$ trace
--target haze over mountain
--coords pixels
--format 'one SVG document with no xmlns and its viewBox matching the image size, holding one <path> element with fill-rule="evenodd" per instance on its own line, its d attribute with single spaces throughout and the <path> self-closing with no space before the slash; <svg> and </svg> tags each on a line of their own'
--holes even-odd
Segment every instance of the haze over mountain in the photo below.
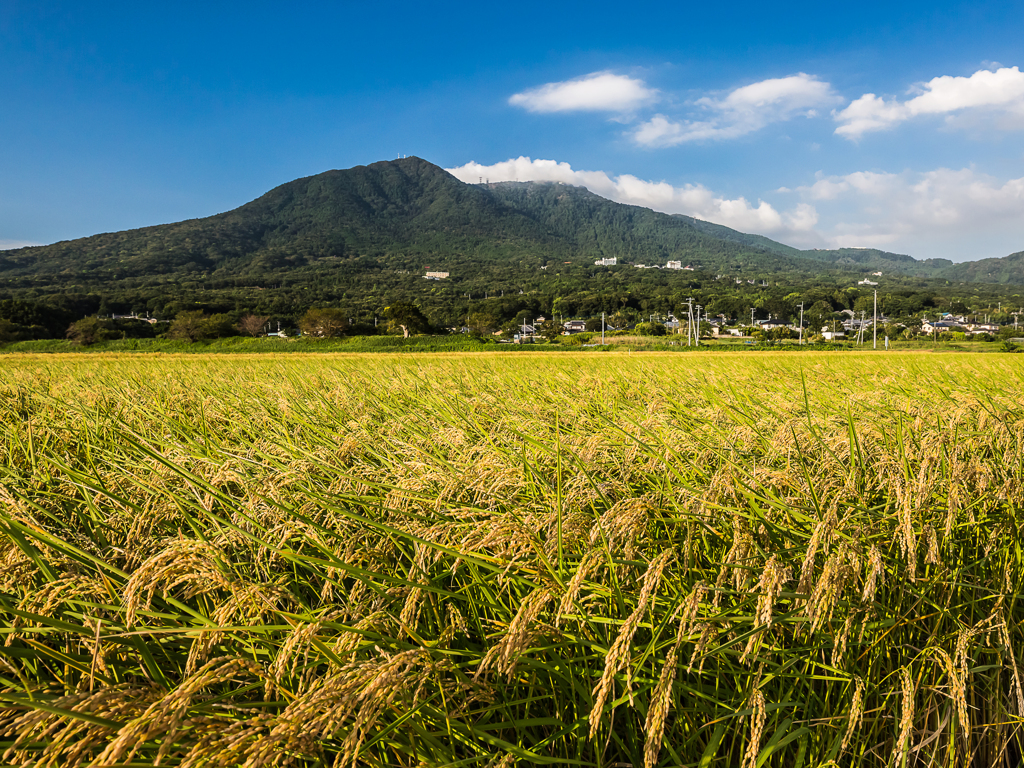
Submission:
<svg viewBox="0 0 1024 768">
<path fill-rule="evenodd" d="M 418 270 L 433 267 L 464 277 L 493 267 L 535 269 L 550 261 L 588 265 L 603 257 L 615 257 L 626 263 L 661 264 L 672 258 L 708 272 L 770 278 L 779 274 L 847 273 L 860 276 L 873 272 L 964 281 L 1024 284 L 1024 254 L 957 265 L 942 259 L 923 260 L 873 249 L 799 250 L 757 235 L 749 235 L 702 220 L 611 202 L 582 188 L 551 182 L 502 182 L 479 185 L 465 184 L 426 160 L 410 157 L 342 170 L 335 170 L 289 182 L 234 210 L 204 218 L 88 237 L 44 246 L 0 252 L 0 284 L 9 290 L 28 285 L 64 284 L 94 288 L 194 276 L 217 278 L 281 275 L 309 270 L 337 277 L 383 269 Z"/>
</svg>

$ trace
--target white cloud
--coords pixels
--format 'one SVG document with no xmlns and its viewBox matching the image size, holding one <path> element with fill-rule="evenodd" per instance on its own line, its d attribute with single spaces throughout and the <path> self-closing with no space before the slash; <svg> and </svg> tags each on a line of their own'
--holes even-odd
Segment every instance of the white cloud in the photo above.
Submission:
<svg viewBox="0 0 1024 768">
<path fill-rule="evenodd" d="M 743 232 L 762 234 L 799 248 L 869 246 L 911 255 L 920 259 L 938 257 L 960 261 L 1004 255 L 1024 249 L 1024 178 L 1001 180 L 971 168 L 895 173 L 867 171 L 831 176 L 819 173 L 812 183 L 796 188 L 775 190 L 772 201 L 745 197 L 728 198 L 700 184 L 673 185 L 666 182 L 648 181 L 629 174 L 614 176 L 602 171 L 577 170 L 564 162 L 521 157 L 490 165 L 470 163 L 448 171 L 469 184 L 480 179 L 554 181 L 583 186 L 603 197 L 668 213 L 680 213 L 728 226 Z M 779 205 L 788 198 L 796 204 Z"/>
<path fill-rule="evenodd" d="M 816 117 L 818 108 L 834 104 L 838 98 L 828 83 L 803 72 L 788 77 L 769 79 L 738 88 L 719 98 L 704 97 L 693 103 L 708 115 L 707 119 L 674 121 L 661 113 L 640 125 L 633 133 L 634 140 L 643 146 L 666 147 L 693 141 L 733 139 L 756 131 L 771 123 L 789 120 L 797 116 Z"/>
<path fill-rule="evenodd" d="M 965 112 L 977 111 L 998 116 L 997 126 L 1005 129 L 1024 128 L 1024 74 L 1016 67 L 992 70 L 981 70 L 968 77 L 940 76 L 911 90 L 919 94 L 903 102 L 896 99 L 887 100 L 872 93 L 865 94 L 834 115 L 834 119 L 841 124 L 835 130 L 836 134 L 855 140 L 869 132 L 887 129 L 918 116 L 927 115 L 944 115 L 954 120 Z"/>
<path fill-rule="evenodd" d="M 522 107 L 529 111 L 543 113 L 577 111 L 595 111 L 628 112 L 650 103 L 657 99 L 658 91 L 647 87 L 643 80 L 605 71 L 592 73 L 577 79 L 547 84 L 515 94 L 509 98 L 510 105 Z"/>
<path fill-rule="evenodd" d="M 486 166 L 474 162 L 446 170 L 464 182 L 476 183 L 480 177 L 495 181 L 509 180 L 556 181 L 585 187 L 596 194 L 618 202 L 646 207 L 666 213 L 680 213 L 727 226 L 745 232 L 785 238 L 787 242 L 820 245 L 822 240 L 813 232 L 817 217 L 814 206 L 802 202 L 790 211 L 780 211 L 761 199 L 755 205 L 743 197 L 728 199 L 699 184 L 689 184 L 677 187 L 665 182 L 646 181 L 628 174 L 613 177 L 602 171 L 574 170 L 568 163 L 522 157 Z"/>
<path fill-rule="evenodd" d="M 841 176 L 819 176 L 813 184 L 796 190 L 804 199 L 813 202 L 827 223 L 821 234 L 834 246 L 873 246 L 911 254 L 917 258 L 940 257 L 961 261 L 1008 254 L 1024 248 L 1024 178 L 1002 181 L 971 168 L 956 170 L 942 168 L 922 173 L 857 172 Z"/>
</svg>

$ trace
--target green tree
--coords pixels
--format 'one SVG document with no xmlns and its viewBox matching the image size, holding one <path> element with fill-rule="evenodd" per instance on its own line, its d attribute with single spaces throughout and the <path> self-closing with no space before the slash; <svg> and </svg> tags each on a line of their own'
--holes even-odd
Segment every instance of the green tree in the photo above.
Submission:
<svg viewBox="0 0 1024 768">
<path fill-rule="evenodd" d="M 385 308 L 383 314 L 389 325 L 389 329 L 395 332 L 400 330 L 406 339 L 411 335 L 429 332 L 430 326 L 429 321 L 418 306 L 410 302 L 397 302 Z"/>
<path fill-rule="evenodd" d="M 767 332 L 767 338 L 774 340 L 794 339 L 799 337 L 798 332 L 788 327 L 783 326 L 774 328 Z"/>
<path fill-rule="evenodd" d="M 606 319 L 609 325 L 618 329 L 622 329 L 636 320 L 638 315 L 636 311 L 627 308 L 614 313 Z"/>
<path fill-rule="evenodd" d="M 217 313 L 206 318 L 205 338 L 219 338 L 237 335 L 237 329 L 230 315 L 223 313 Z"/>
<path fill-rule="evenodd" d="M 641 336 L 663 336 L 667 335 L 667 329 L 662 323 L 640 322 L 635 327 L 635 332 Z"/>
<path fill-rule="evenodd" d="M 468 314 L 465 321 L 465 325 L 469 328 L 471 333 L 480 336 L 492 334 L 499 324 L 498 319 L 492 314 L 487 312 L 477 311 Z"/>
<path fill-rule="evenodd" d="M 78 320 L 70 325 L 66 334 L 67 338 L 74 344 L 83 346 L 90 345 L 110 337 L 111 329 L 109 321 L 105 321 L 93 316 Z"/>
<path fill-rule="evenodd" d="M 822 300 L 814 303 L 805 311 L 804 318 L 806 328 L 815 334 L 820 334 L 823 327 L 827 325 L 832 318 L 833 314 L 832 305 L 826 301 Z"/>
<path fill-rule="evenodd" d="M 552 318 L 549 318 L 537 328 L 542 337 L 549 341 L 553 341 L 559 338 L 562 333 L 562 326 Z"/>
<path fill-rule="evenodd" d="M 203 311 L 198 310 L 179 312 L 171 324 L 167 334 L 169 338 L 189 341 L 191 343 L 207 338 L 209 333 L 208 318 Z"/>
<path fill-rule="evenodd" d="M 265 315 L 246 314 L 240 319 L 237 328 L 242 332 L 247 334 L 252 337 L 260 336 L 264 335 L 266 325 L 270 317 Z"/>
<path fill-rule="evenodd" d="M 304 335 L 319 338 L 334 338 L 341 337 L 348 328 L 348 319 L 344 311 L 334 308 L 314 308 L 308 310 L 298 321 L 298 327 Z"/>
</svg>

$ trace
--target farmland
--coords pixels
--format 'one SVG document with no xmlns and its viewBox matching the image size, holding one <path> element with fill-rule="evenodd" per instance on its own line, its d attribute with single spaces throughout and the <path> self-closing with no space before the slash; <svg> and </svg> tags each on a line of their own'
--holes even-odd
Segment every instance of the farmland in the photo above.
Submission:
<svg viewBox="0 0 1024 768">
<path fill-rule="evenodd" d="M 521 354 L 510 355 L 25 355 L 0 360 L 0 763 L 30 766 L 502 766 L 539 764 L 592 766 L 931 765 L 1016 765 L 1024 739 L 1024 607 L 1018 597 L 1024 569 L 1020 527 L 1024 500 L 1024 364 L 1019 355 L 803 354 Z"/>
</svg>

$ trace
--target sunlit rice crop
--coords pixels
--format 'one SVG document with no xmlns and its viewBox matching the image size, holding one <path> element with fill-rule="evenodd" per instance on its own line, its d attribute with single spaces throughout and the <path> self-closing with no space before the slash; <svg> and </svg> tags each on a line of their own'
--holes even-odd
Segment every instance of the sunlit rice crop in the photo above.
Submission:
<svg viewBox="0 0 1024 768">
<path fill-rule="evenodd" d="M 1024 366 L 1012 356 L 806 355 L 522 355 L 511 356 L 7 357 L 0 373 L 0 763 L 27 766 L 509 766 L 515 763 L 602 766 L 1018 765 L 1024 724 L 1021 511 L 1024 506 Z"/>
</svg>

